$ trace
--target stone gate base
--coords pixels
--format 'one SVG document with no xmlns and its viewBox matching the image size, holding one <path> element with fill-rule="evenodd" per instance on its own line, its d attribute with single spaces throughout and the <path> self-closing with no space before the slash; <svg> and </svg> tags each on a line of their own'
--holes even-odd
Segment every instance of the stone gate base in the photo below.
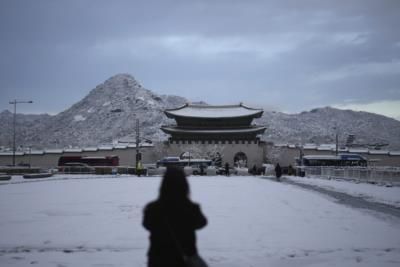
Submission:
<svg viewBox="0 0 400 267">
<path fill-rule="evenodd" d="M 243 167 L 253 167 L 254 165 L 259 166 L 264 162 L 265 152 L 266 147 L 265 143 L 257 141 L 246 141 L 238 143 L 234 142 L 230 143 L 226 142 L 227 143 L 218 142 L 220 143 L 202 143 L 201 141 L 188 143 L 188 142 L 177 141 L 173 142 L 163 142 L 163 154 L 166 156 L 180 156 L 185 153 L 186 156 L 190 156 L 193 158 L 205 158 L 212 159 L 216 157 L 219 152 L 223 165 L 227 162 L 232 166 L 236 163 L 241 165 Z"/>
</svg>

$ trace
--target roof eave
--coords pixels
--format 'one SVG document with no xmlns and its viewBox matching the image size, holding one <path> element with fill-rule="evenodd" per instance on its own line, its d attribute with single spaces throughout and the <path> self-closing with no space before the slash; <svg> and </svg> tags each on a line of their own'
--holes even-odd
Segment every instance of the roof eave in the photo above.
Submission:
<svg viewBox="0 0 400 267">
<path fill-rule="evenodd" d="M 261 110 L 258 112 L 251 114 L 244 115 L 238 116 L 234 116 L 216 117 L 206 117 L 192 116 L 188 116 L 175 114 L 170 112 L 170 110 L 165 110 L 164 112 L 168 118 L 174 119 L 175 118 L 184 118 L 201 119 L 205 119 L 218 120 L 232 118 L 244 118 L 248 117 L 255 118 L 261 118 L 264 111 L 262 110 Z"/>
</svg>

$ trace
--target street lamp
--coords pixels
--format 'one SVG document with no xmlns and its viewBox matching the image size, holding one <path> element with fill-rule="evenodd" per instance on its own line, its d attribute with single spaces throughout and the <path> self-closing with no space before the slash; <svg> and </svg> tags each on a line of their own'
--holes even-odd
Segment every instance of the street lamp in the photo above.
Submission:
<svg viewBox="0 0 400 267">
<path fill-rule="evenodd" d="M 17 104 L 24 103 L 33 103 L 33 101 L 19 101 L 15 99 L 14 101 L 10 101 L 9 104 L 13 104 L 14 106 L 13 124 L 13 153 L 12 162 L 12 166 L 15 166 L 15 162 L 16 144 L 16 108 Z"/>
</svg>

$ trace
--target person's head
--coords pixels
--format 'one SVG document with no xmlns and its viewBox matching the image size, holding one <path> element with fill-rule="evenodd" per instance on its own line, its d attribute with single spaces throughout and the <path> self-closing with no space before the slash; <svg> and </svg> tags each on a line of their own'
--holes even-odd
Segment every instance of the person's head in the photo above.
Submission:
<svg viewBox="0 0 400 267">
<path fill-rule="evenodd" d="M 182 168 L 176 167 L 168 167 L 163 177 L 160 188 L 160 193 L 159 198 L 163 201 L 184 201 L 189 199 L 190 190 L 189 188 L 189 184 L 187 180 L 186 176 Z"/>
</svg>

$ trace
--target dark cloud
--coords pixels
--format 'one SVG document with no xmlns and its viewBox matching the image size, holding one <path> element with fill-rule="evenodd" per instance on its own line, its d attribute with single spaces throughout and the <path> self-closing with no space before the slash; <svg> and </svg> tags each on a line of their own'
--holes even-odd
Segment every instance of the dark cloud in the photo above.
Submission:
<svg viewBox="0 0 400 267">
<path fill-rule="evenodd" d="M 34 99 L 36 104 L 22 107 L 20 111 L 43 112 L 58 112 L 68 107 L 85 95 L 100 82 L 117 73 L 126 72 L 133 74 L 144 86 L 161 94 L 175 94 L 216 104 L 221 103 L 244 102 L 260 106 L 273 106 L 281 110 L 295 112 L 319 106 L 337 105 L 350 100 L 359 103 L 400 99 L 398 86 L 400 81 L 400 35 L 397 28 L 400 23 L 400 4 L 398 0 L 313 1 L 112 1 L 1 1 L 0 6 L 0 91 L 1 97 L 0 110 L 7 108 L 9 99 Z"/>
</svg>

